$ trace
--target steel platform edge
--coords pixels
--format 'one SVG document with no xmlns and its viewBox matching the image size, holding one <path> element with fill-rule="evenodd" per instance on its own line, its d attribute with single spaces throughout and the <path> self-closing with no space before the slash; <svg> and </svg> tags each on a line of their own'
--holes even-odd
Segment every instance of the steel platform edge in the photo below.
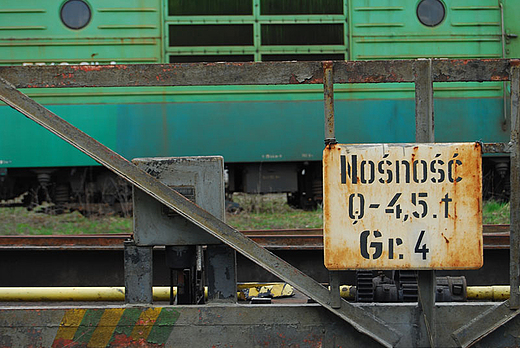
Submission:
<svg viewBox="0 0 520 348">
<path fill-rule="evenodd" d="M 133 347 L 263 347 L 267 346 L 286 347 L 379 347 L 378 343 L 360 332 L 318 304 L 273 304 L 269 305 L 229 304 L 190 306 L 82 305 L 62 303 L 58 305 L 4 305 L 0 307 L 0 347 Z M 426 332 L 415 324 L 420 313 L 416 303 L 393 304 L 354 304 L 369 311 L 391 325 L 403 335 L 396 347 L 424 346 L 428 344 Z M 501 304 L 491 302 L 472 302 L 468 303 L 441 303 L 436 305 L 440 319 L 437 326 L 439 345 L 445 347 L 460 346 L 453 333 L 482 313 Z M 515 317 L 476 343 L 475 347 L 504 347 L 520 345 L 520 319 Z"/>
</svg>

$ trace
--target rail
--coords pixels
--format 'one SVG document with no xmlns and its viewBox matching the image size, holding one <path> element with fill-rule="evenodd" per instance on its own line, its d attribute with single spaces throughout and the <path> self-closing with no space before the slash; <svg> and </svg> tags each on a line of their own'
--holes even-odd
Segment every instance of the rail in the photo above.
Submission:
<svg viewBox="0 0 520 348">
<path fill-rule="evenodd" d="M 22 236 L 0 236 L 0 250 L 123 250 L 123 242 L 133 236 L 130 232 L 122 234 L 78 235 Z M 248 230 L 240 232 L 263 247 L 269 250 L 291 250 L 295 251 L 306 250 L 323 250 L 323 229 L 318 228 L 314 229 L 286 229 L 264 230 Z M 484 250 L 509 250 L 509 225 L 483 225 Z"/>
</svg>

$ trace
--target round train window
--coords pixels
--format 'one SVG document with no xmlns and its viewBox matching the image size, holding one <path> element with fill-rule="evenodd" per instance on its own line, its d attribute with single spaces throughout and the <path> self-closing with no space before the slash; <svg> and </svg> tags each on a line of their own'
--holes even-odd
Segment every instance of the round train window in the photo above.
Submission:
<svg viewBox="0 0 520 348">
<path fill-rule="evenodd" d="M 433 27 L 439 25 L 443 20 L 445 16 L 445 8 L 443 3 L 439 0 L 422 0 L 419 4 L 417 8 L 417 15 L 420 22 L 426 26 Z"/>
<path fill-rule="evenodd" d="M 60 12 L 60 16 L 62 21 L 68 28 L 75 29 L 80 29 L 85 27 L 89 22 L 91 18 L 91 11 L 88 5 L 84 1 L 80 0 L 68 0 L 62 7 Z"/>
</svg>

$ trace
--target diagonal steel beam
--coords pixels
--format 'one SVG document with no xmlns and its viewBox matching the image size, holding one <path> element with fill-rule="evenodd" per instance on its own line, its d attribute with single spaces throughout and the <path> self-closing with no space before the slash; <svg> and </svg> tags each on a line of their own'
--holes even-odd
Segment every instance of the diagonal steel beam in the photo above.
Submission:
<svg viewBox="0 0 520 348">
<path fill-rule="evenodd" d="M 516 317 L 520 312 L 520 310 L 513 311 L 508 300 L 500 304 L 485 311 L 452 333 L 453 339 L 462 347 L 469 347 L 512 319 Z"/>
<path fill-rule="evenodd" d="M 259 245 L 235 229 L 218 219 L 137 167 L 121 156 L 62 119 L 18 90 L 8 82 L 0 77 L 0 99 L 10 106 L 58 136 L 159 201 L 177 212 L 193 223 L 236 250 L 271 273 L 287 282 L 312 299 L 350 324 L 359 331 L 368 335 L 383 345 L 390 347 L 396 345 L 401 336 L 384 322 L 368 312 L 341 299 L 340 308 L 333 308 L 330 303 L 329 291 L 323 286 L 291 265 Z"/>
</svg>

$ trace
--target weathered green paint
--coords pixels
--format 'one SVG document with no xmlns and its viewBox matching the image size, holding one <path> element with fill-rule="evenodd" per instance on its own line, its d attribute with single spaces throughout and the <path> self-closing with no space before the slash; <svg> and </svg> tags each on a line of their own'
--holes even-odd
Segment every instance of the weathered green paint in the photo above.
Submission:
<svg viewBox="0 0 520 348">
<path fill-rule="evenodd" d="M 129 337 L 138 319 L 141 314 L 142 310 L 141 308 L 127 308 L 124 312 L 114 331 L 114 333 L 110 341 L 111 343 L 119 334 L 124 336 Z"/>
<path fill-rule="evenodd" d="M 50 109 L 84 131 L 127 158 L 156 156 L 223 155 L 227 162 L 274 161 L 298 161 L 321 160 L 323 129 L 322 115 L 323 107 L 322 101 L 310 101 L 295 103 L 279 101 L 275 102 L 221 103 L 169 103 L 86 105 L 73 106 L 63 105 L 50 105 Z M 414 142 L 414 99 L 378 100 L 336 100 L 336 136 L 348 143 Z M 0 131 L 0 167 L 27 167 L 93 165 L 93 161 L 69 145 L 7 107 L 0 108 L 4 124 Z M 508 126 L 503 129 L 502 100 L 497 98 L 475 99 L 439 99 L 435 100 L 436 120 L 436 139 L 441 142 L 462 141 L 502 142 L 508 140 Z"/>
<path fill-rule="evenodd" d="M 164 344 L 168 338 L 171 334 L 174 326 L 180 316 L 180 311 L 174 308 L 163 308 L 159 316 L 148 337 L 147 341 L 153 343 Z"/>
<path fill-rule="evenodd" d="M 59 17 L 61 2 L 24 1 L 6 0 L 0 9 L 0 64 L 43 63 L 111 63 L 167 62 L 177 55 L 254 55 L 259 53 L 262 60 L 268 60 L 269 54 L 344 54 L 344 59 L 392 59 L 425 57 L 454 58 L 480 58 L 501 57 L 501 21 L 499 0 L 461 1 L 446 1 L 446 17 L 438 27 L 427 27 L 421 24 L 415 15 L 417 0 L 408 0 L 397 3 L 387 0 L 320 1 L 320 6 L 312 6 L 313 2 L 284 3 L 258 2 L 259 9 L 255 10 L 254 2 L 234 5 L 232 1 L 227 2 L 228 6 L 215 6 L 210 2 L 201 3 L 194 7 L 164 0 L 132 0 L 107 4 L 104 0 L 91 0 L 92 19 L 84 29 L 72 30 L 63 25 Z M 169 27 L 184 26 L 198 28 L 202 25 L 246 25 L 254 29 L 248 44 L 220 44 L 218 36 L 214 44 L 197 45 L 196 38 L 190 43 L 180 45 L 170 44 Z M 272 25 L 281 25 L 288 31 L 296 24 L 311 34 L 333 25 L 334 33 L 317 38 L 315 43 L 292 44 L 299 36 L 288 36 Z M 520 6 L 515 0 L 503 0 L 506 29 L 507 34 L 518 34 L 515 14 Z M 518 57 L 518 40 L 508 39 L 505 45 L 511 48 L 505 57 Z M 327 43 L 331 35 L 338 37 L 335 43 Z M 234 42 L 231 36 L 225 41 Z"/>
<path fill-rule="evenodd" d="M 445 17 L 441 24 L 435 27 L 428 27 L 419 22 L 416 15 L 416 7 L 417 1 L 361 0 L 352 0 L 352 27 L 352 59 L 356 60 L 391 59 L 407 59 L 424 57 L 429 58 L 502 58 L 501 37 L 501 21 L 500 10 L 497 0 L 459 1 L 445 1 L 446 13 Z M 507 6 L 513 1 L 509 1 L 504 11 L 511 11 Z"/>
<path fill-rule="evenodd" d="M 85 314 L 74 336 L 73 341 L 79 344 L 87 344 L 90 340 L 104 312 L 104 309 L 88 309 Z"/>
<path fill-rule="evenodd" d="M 50 64 L 71 63 L 106 64 L 111 62 L 122 63 L 161 63 L 161 8 L 159 0 L 130 0 L 122 2 L 108 2 L 101 0 L 89 0 L 92 16 L 91 21 L 85 28 L 78 30 L 69 29 L 60 21 L 60 10 L 62 2 L 29 0 L 21 2 L 16 0 L 2 1 L 0 8 L 0 64 L 4 65 L 30 63 L 41 63 Z"/>
</svg>

